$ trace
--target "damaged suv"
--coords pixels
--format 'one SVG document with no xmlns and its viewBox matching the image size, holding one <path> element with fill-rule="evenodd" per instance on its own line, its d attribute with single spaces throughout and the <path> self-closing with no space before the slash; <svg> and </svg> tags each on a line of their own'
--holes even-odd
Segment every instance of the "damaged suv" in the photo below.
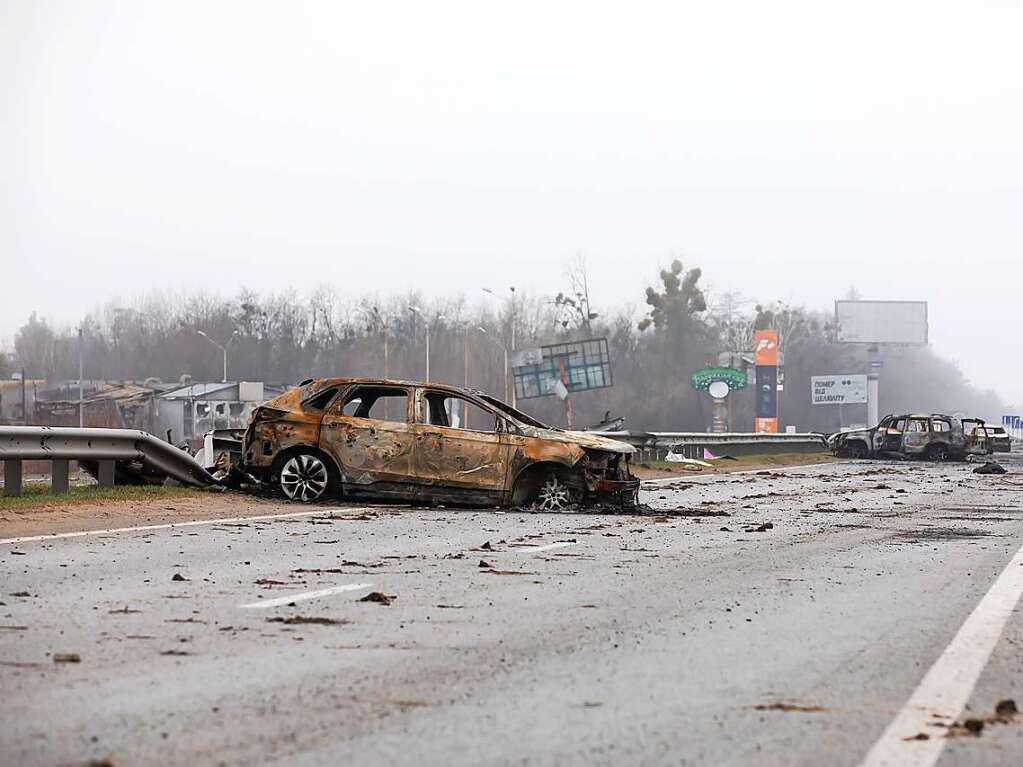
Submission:
<svg viewBox="0 0 1023 767">
<path fill-rule="evenodd" d="M 560 510 L 579 504 L 611 503 L 628 509 L 636 506 L 639 482 L 630 472 L 629 461 L 636 448 L 627 444 L 589 434 L 552 428 L 484 393 L 440 384 L 370 379 L 334 378 L 308 380 L 254 410 L 242 442 L 243 470 L 279 488 L 287 498 L 303 502 L 338 497 L 481 505 L 531 505 L 544 510 Z"/>
<path fill-rule="evenodd" d="M 886 457 L 921 458 L 934 461 L 963 460 L 968 455 L 985 455 L 991 452 L 984 420 L 937 414 L 886 415 L 876 427 L 842 432 L 832 435 L 828 441 L 834 456 L 855 458 Z"/>
</svg>

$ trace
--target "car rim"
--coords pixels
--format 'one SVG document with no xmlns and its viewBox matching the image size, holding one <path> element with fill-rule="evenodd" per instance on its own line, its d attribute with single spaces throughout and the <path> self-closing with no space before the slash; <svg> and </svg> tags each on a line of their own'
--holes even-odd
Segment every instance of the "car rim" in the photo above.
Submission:
<svg viewBox="0 0 1023 767">
<path fill-rule="evenodd" d="M 285 495 L 291 500 L 312 501 L 319 499 L 325 492 L 328 482 L 328 473 L 325 465 L 320 459 L 314 456 L 301 454 L 290 458 L 283 467 L 280 477 L 280 486 Z"/>
<path fill-rule="evenodd" d="M 551 477 L 541 487 L 537 496 L 536 507 L 541 510 L 559 510 L 564 509 L 570 506 L 572 502 L 571 493 L 568 486 L 558 481 L 557 477 Z"/>
</svg>

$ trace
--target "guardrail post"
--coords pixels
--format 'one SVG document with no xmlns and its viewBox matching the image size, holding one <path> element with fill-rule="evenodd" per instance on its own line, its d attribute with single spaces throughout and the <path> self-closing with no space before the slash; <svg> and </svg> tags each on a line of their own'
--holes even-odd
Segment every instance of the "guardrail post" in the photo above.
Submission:
<svg viewBox="0 0 1023 767">
<path fill-rule="evenodd" d="M 54 494 L 66 494 L 69 490 L 69 461 L 57 459 L 51 462 L 51 489 Z"/>
<path fill-rule="evenodd" d="M 113 487 L 115 483 L 114 479 L 115 469 L 115 462 L 111 460 L 100 460 L 98 463 L 98 486 L 106 488 Z"/>
<path fill-rule="evenodd" d="M 4 459 L 4 470 L 5 488 L 4 495 L 11 497 L 22 495 L 23 473 L 22 459 Z"/>
</svg>

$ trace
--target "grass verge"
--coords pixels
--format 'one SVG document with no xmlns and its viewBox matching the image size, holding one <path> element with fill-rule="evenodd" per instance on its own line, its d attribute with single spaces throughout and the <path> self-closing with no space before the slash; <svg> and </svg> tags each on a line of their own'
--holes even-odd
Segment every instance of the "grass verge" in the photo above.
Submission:
<svg viewBox="0 0 1023 767">
<path fill-rule="evenodd" d="M 87 504 L 119 503 L 190 496 L 200 492 L 192 488 L 155 486 L 121 486 L 110 488 L 101 488 L 96 485 L 73 486 L 67 494 L 55 495 L 51 493 L 49 483 L 25 483 L 22 496 L 11 497 L 0 494 L 0 511 L 57 508 Z"/>
</svg>

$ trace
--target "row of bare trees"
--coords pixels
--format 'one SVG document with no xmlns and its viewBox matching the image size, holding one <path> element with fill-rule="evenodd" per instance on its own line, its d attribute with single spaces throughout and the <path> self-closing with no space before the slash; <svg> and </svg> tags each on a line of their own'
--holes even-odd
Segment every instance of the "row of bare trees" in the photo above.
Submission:
<svg viewBox="0 0 1023 767">
<path fill-rule="evenodd" d="M 428 300 L 420 294 L 348 297 L 327 286 L 305 295 L 292 290 L 264 295 L 245 290 L 232 298 L 200 293 L 146 295 L 129 304 L 112 304 L 83 318 L 79 327 L 57 329 L 34 313 L 16 335 L 14 358 L 6 366 L 24 367 L 28 377 L 55 380 L 77 379 L 80 342 L 86 380 L 176 381 L 186 374 L 196 380 L 220 380 L 223 354 L 210 340 L 227 347 L 230 379 L 290 383 L 318 375 L 384 376 L 386 342 L 387 373 L 391 378 L 421 379 L 425 376 L 426 334 L 430 333 L 430 379 L 505 393 L 504 354 L 514 338 L 516 349 L 604 335 L 608 338 L 614 375 L 613 388 L 574 394 L 575 425 L 598 422 L 606 411 L 626 417 L 629 428 L 657 430 L 704 430 L 710 420 L 711 400 L 689 386 L 692 371 L 717 362 L 719 353 L 749 351 L 755 329 L 778 329 L 785 358 L 785 391 L 779 396 L 780 421 L 803 430 L 833 430 L 840 424 L 838 408 L 810 405 L 810 375 L 863 372 L 862 352 L 836 342 L 830 316 L 803 308 L 774 304 L 747 308 L 735 294 L 705 295 L 701 271 L 674 261 L 646 291 L 646 315 L 632 307 L 597 307 L 591 300 L 585 266 L 581 261 L 568 269 L 566 289 L 552 297 L 510 291 L 488 303 L 471 304 L 464 296 Z M 890 353 L 884 370 L 881 411 L 930 410 L 973 412 L 991 419 L 1003 408 L 995 393 L 975 390 L 955 366 L 936 357 L 928 348 Z M 556 424 L 564 424 L 563 403 L 548 397 L 519 402 L 532 415 Z M 752 386 L 732 398 L 733 429 L 750 430 L 753 418 Z M 866 408 L 851 406 L 842 415 L 846 423 L 864 421 Z"/>
</svg>

